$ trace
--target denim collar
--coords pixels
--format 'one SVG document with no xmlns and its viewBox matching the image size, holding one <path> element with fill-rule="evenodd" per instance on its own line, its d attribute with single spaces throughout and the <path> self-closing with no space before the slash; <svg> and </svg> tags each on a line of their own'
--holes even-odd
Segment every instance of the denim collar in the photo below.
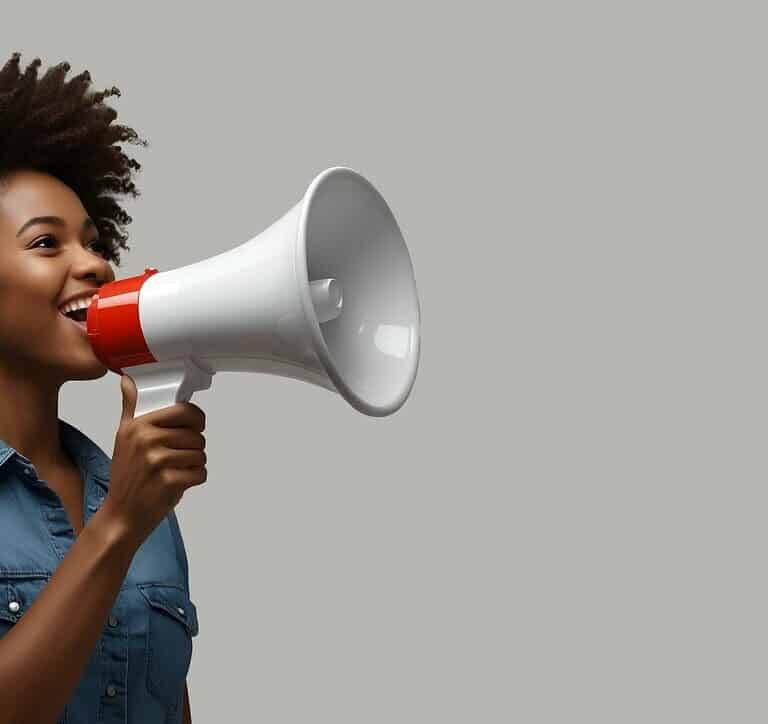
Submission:
<svg viewBox="0 0 768 724">
<path fill-rule="evenodd" d="M 74 426 L 59 418 L 60 439 L 64 448 L 83 473 L 89 472 L 94 478 L 98 484 L 106 490 L 109 489 L 109 475 L 111 460 L 96 443 Z M 0 439 L 0 468 L 16 454 L 25 464 L 31 464 L 31 461 L 4 440 Z"/>
</svg>

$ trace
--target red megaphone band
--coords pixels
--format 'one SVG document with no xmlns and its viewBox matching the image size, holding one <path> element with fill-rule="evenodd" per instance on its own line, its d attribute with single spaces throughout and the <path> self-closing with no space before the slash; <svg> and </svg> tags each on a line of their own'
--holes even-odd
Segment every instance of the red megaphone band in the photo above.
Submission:
<svg viewBox="0 0 768 724">
<path fill-rule="evenodd" d="M 139 316 L 139 297 L 141 288 L 146 280 L 159 270 L 147 267 L 142 275 L 122 279 L 102 285 L 94 296 L 87 310 L 87 334 L 95 354 L 102 363 L 113 372 L 123 375 L 122 367 L 154 362 L 157 361 L 148 349 L 141 327 Z"/>
</svg>

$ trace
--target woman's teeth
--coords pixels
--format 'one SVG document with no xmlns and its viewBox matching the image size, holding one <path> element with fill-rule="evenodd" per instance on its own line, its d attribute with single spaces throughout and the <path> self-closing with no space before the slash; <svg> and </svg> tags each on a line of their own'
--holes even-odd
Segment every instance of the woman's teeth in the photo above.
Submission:
<svg viewBox="0 0 768 724">
<path fill-rule="evenodd" d="M 65 305 L 60 308 L 60 312 L 66 316 L 70 313 L 79 310 L 87 310 L 95 295 L 93 296 L 76 300 Z"/>
</svg>

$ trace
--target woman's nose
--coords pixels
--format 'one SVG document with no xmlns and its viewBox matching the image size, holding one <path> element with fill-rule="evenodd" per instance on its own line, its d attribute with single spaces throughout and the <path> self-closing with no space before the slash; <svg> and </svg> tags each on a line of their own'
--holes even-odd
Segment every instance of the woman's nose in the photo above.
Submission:
<svg viewBox="0 0 768 724">
<path fill-rule="evenodd" d="M 114 280 L 115 276 L 114 270 L 107 259 L 99 256 L 85 247 L 80 247 L 80 250 L 75 252 L 76 256 L 72 266 L 74 274 L 79 277 L 90 277 L 98 280 L 102 283 Z"/>
</svg>

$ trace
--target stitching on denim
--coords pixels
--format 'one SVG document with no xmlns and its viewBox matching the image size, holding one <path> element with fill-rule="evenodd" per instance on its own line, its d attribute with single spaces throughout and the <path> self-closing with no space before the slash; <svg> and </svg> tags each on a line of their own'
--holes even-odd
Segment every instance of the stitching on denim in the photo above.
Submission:
<svg viewBox="0 0 768 724">
<path fill-rule="evenodd" d="M 146 644 L 146 679 L 148 689 L 167 707 L 170 712 L 175 713 L 179 708 L 180 698 L 176 700 L 175 704 L 167 704 L 167 697 L 161 691 L 159 686 L 156 686 L 152 676 L 153 649 L 151 644 L 152 620 L 152 613 L 150 608 L 147 621 Z M 187 636 L 191 639 L 187 631 Z"/>
</svg>

